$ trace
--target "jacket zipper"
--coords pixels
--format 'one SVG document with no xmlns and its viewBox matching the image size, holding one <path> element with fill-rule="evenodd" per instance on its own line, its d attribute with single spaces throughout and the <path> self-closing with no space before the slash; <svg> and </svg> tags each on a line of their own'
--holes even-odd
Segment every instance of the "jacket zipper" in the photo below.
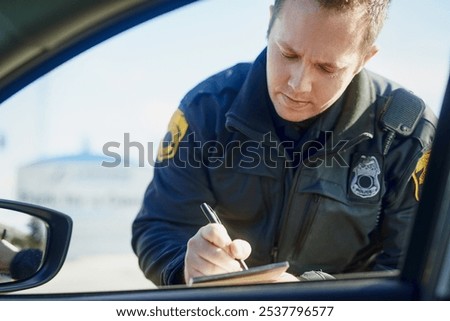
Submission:
<svg viewBox="0 0 450 321">
<path fill-rule="evenodd" d="M 300 251 L 302 246 L 304 242 L 316 215 L 320 197 L 318 194 L 314 194 L 308 199 L 308 203 L 305 212 L 306 214 L 303 219 L 300 225 L 301 226 L 294 246 L 294 250 L 291 255 L 296 255 Z"/>
<path fill-rule="evenodd" d="M 284 225 L 285 207 L 283 206 L 284 202 L 285 201 L 283 201 L 280 212 L 280 216 L 278 221 L 277 222 L 277 228 L 274 237 L 273 244 L 271 252 L 271 256 L 272 262 L 277 262 L 278 260 L 278 254 L 279 244 L 280 232 L 285 228 L 281 226 Z M 286 175 L 292 176 L 284 165 L 282 172 L 283 184 L 283 186 L 282 195 L 284 199 L 287 190 Z M 290 162 L 293 160 L 288 156 L 290 155 L 286 154 L 286 162 Z M 290 201 L 291 195 L 291 192 L 288 197 L 288 204 Z M 297 173 L 295 173 L 293 179 L 292 177 L 292 181 L 295 181 L 295 178 Z"/>
</svg>

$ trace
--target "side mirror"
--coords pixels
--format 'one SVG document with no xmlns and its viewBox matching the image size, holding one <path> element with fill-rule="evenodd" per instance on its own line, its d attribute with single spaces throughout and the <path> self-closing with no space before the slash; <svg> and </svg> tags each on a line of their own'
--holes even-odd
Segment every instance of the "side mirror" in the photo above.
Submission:
<svg viewBox="0 0 450 321">
<path fill-rule="evenodd" d="M 72 229 L 72 221 L 69 216 L 44 207 L 13 201 L 0 199 L 0 293 L 22 290 L 37 286 L 47 282 L 55 276 L 63 265 L 69 246 Z"/>
</svg>

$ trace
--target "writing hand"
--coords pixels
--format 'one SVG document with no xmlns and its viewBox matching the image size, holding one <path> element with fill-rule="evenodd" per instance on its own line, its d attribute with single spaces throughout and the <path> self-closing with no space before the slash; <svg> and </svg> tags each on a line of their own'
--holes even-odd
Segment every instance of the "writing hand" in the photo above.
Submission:
<svg viewBox="0 0 450 321">
<path fill-rule="evenodd" d="M 240 259 L 245 260 L 251 254 L 251 247 L 248 242 L 239 239 L 231 240 L 224 226 L 220 224 L 213 223 L 200 228 L 198 232 L 188 241 L 185 259 L 184 277 L 187 282 L 193 277 L 223 273 L 233 272 L 242 270 L 239 263 L 236 259 Z"/>
</svg>

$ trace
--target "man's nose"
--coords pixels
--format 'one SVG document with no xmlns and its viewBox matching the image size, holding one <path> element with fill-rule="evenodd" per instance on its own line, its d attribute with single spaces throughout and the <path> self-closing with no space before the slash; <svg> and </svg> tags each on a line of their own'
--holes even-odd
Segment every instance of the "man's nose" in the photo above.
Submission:
<svg viewBox="0 0 450 321">
<path fill-rule="evenodd" d="M 311 92 L 312 88 L 312 80 L 311 71 L 303 62 L 301 65 L 296 68 L 292 68 L 289 79 L 288 84 L 292 89 L 294 92 L 298 93 L 307 92 Z"/>
</svg>

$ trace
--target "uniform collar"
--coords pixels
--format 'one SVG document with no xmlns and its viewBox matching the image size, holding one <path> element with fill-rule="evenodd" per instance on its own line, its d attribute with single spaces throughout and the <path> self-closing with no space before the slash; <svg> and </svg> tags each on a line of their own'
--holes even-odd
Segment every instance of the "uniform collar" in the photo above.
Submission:
<svg viewBox="0 0 450 321">
<path fill-rule="evenodd" d="M 232 131 L 235 130 L 242 132 L 250 138 L 256 141 L 264 141 L 264 135 L 270 132 L 274 133 L 274 126 L 270 112 L 270 110 L 274 108 L 269 95 L 267 86 L 266 67 L 266 49 L 264 49 L 252 65 L 246 78 L 238 94 L 226 115 L 226 128 Z"/>
<path fill-rule="evenodd" d="M 337 120 L 334 130 L 335 133 L 343 138 L 347 137 L 350 138 L 358 136 L 364 132 L 374 136 L 376 123 L 375 118 L 377 97 L 373 83 L 367 71 L 363 70 L 355 76 L 345 91 L 343 97 L 343 108 Z"/>
<path fill-rule="evenodd" d="M 341 139 L 348 139 L 358 136 L 364 132 L 373 134 L 375 130 L 375 108 L 371 108 L 376 101 L 375 92 L 368 75 L 364 70 L 355 76 L 341 98 L 318 118 L 310 127 L 308 137 L 318 137 L 323 131 L 332 131 Z M 266 72 L 266 65 L 267 49 L 264 49 L 254 62 L 238 94 L 226 115 L 226 126 L 228 130 L 241 132 L 253 140 L 263 142 L 265 133 L 275 133 L 275 126 L 270 111 L 274 109 L 268 92 Z"/>
</svg>

